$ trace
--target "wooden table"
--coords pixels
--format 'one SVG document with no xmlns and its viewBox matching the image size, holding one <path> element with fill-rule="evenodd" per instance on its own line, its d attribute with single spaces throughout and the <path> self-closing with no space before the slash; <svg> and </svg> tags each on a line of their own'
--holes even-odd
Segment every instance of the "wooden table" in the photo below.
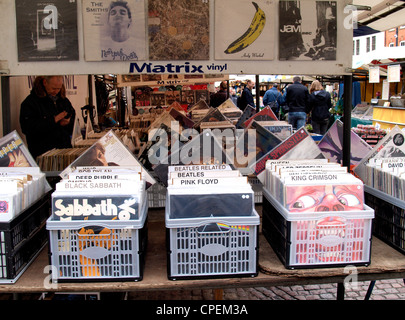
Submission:
<svg viewBox="0 0 405 320">
<path fill-rule="evenodd" d="M 0 284 L 0 293 L 30 293 L 53 292 L 124 292 L 140 290 L 173 290 L 216 289 L 217 298 L 221 298 L 221 290 L 226 288 L 245 287 L 263 287 L 329 283 L 335 283 L 342 284 L 349 274 L 342 267 L 330 268 L 300 269 L 289 270 L 284 267 L 262 235 L 259 236 L 259 273 L 257 277 L 224 278 L 217 279 L 167 280 L 165 234 L 165 226 L 163 221 L 149 221 L 149 228 L 148 245 L 144 270 L 143 280 L 139 281 L 89 282 L 64 283 L 50 284 L 49 275 L 45 267 L 49 264 L 47 247 L 43 250 L 18 280 L 13 284 Z M 405 256 L 374 237 L 373 239 L 371 264 L 366 267 L 356 267 L 358 281 L 405 278 Z"/>
</svg>

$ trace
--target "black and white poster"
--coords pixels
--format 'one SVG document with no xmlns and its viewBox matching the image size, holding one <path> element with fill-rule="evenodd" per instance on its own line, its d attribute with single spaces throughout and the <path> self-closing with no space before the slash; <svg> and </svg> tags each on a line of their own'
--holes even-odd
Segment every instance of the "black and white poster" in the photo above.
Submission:
<svg viewBox="0 0 405 320">
<path fill-rule="evenodd" d="M 133 0 L 123 1 L 101 0 L 97 1 L 83 0 L 83 5 L 82 9 L 83 17 L 85 61 L 130 61 L 145 60 L 146 54 L 146 24 L 144 0 Z"/>
<path fill-rule="evenodd" d="M 336 60 L 336 42 L 337 38 L 336 1 L 305 1 L 279 1 L 279 60 Z"/>
<path fill-rule="evenodd" d="M 72 61 L 79 60 L 78 43 L 77 14 L 77 5 L 76 0 L 16 0 L 16 21 L 17 33 L 18 55 L 18 61 Z"/>
</svg>

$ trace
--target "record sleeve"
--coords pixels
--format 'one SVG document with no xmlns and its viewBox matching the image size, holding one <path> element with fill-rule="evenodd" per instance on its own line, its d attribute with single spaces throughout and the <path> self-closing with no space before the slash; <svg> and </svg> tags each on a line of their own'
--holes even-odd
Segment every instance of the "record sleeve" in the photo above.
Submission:
<svg viewBox="0 0 405 320">
<path fill-rule="evenodd" d="M 60 174 L 61 178 L 64 179 L 77 167 L 84 166 L 142 166 L 142 175 L 144 176 L 146 183 L 146 189 L 147 189 L 156 182 L 149 172 L 145 169 L 135 156 L 111 130 L 98 140 L 88 149 L 83 153 L 64 170 Z"/>
<path fill-rule="evenodd" d="M 321 150 L 325 157 L 331 161 L 342 164 L 343 158 L 343 153 L 342 149 L 343 141 L 343 122 L 337 119 L 334 123 L 328 130 L 324 136 L 318 144 L 318 146 Z M 365 155 L 371 151 L 372 147 L 368 144 L 351 129 L 351 135 L 350 164 L 353 166 L 357 165 Z"/>
<path fill-rule="evenodd" d="M 384 138 L 380 140 L 378 144 L 364 156 L 354 169 L 354 173 L 366 184 L 371 185 L 369 180 L 374 178 L 367 174 L 367 165 L 371 159 L 373 159 L 403 157 L 405 156 L 405 137 L 401 129 L 396 125 L 391 130 Z"/>
<path fill-rule="evenodd" d="M 257 113 L 253 115 L 247 120 L 244 122 L 244 126 L 245 128 L 249 128 L 253 120 L 258 121 L 278 121 L 278 119 L 277 117 L 272 110 L 270 106 L 267 106 Z"/>
<path fill-rule="evenodd" d="M 21 138 L 15 130 L 0 138 L 0 167 L 38 167 L 38 165 L 33 158 Z"/>
<path fill-rule="evenodd" d="M 318 146 L 311 136 L 305 128 L 301 128 L 292 135 L 271 150 L 258 160 L 251 167 L 254 173 L 263 184 L 265 180 L 265 175 L 266 161 L 272 159 L 279 159 L 283 160 L 288 159 L 312 159 L 325 158 Z"/>
<path fill-rule="evenodd" d="M 168 0 L 163 2 L 159 0 L 150 0 L 148 3 L 148 25 L 149 47 L 149 60 L 167 60 L 171 61 L 180 60 L 209 60 L 210 28 L 210 12 L 209 8 L 210 4 L 210 0 L 190 0 L 186 1 L 178 0 Z"/>
<path fill-rule="evenodd" d="M 16 0 L 17 46 L 18 44 L 18 61 L 74 61 L 79 60 L 77 18 L 77 4 L 75 1 L 55 0 L 51 1 L 45 0 Z"/>
<path fill-rule="evenodd" d="M 274 56 L 275 38 L 273 16 L 277 9 L 275 1 L 257 0 L 253 2 L 241 0 L 224 0 L 220 1 L 215 1 L 215 25 L 216 29 L 215 36 L 215 60 L 237 60 L 250 61 L 261 60 L 273 60 Z"/>
<path fill-rule="evenodd" d="M 144 0 L 128 0 L 123 2 L 108 0 L 101 0 L 97 1 L 83 0 L 82 7 L 85 57 L 86 61 L 130 61 L 145 60 L 146 56 L 146 20 L 144 4 Z"/>
<path fill-rule="evenodd" d="M 258 122 L 261 126 L 269 131 L 279 138 L 279 139 L 284 140 L 290 136 L 292 135 L 293 131 L 292 125 L 288 124 L 288 122 L 284 121 L 258 121 Z"/>
<path fill-rule="evenodd" d="M 215 165 L 219 166 L 224 165 L 229 165 L 231 169 L 235 169 L 233 162 L 226 153 L 216 137 L 208 128 L 204 132 L 194 137 L 189 141 L 175 150 L 158 164 L 153 169 L 160 181 L 167 187 L 168 171 L 168 167 L 176 165 Z"/>
<path fill-rule="evenodd" d="M 281 0 L 279 4 L 279 60 L 336 60 L 337 26 L 337 1 L 318 1 L 314 0 L 310 1 L 305 0 L 297 1 L 285 1 Z"/>
<path fill-rule="evenodd" d="M 242 114 L 238 120 L 236 124 L 237 129 L 241 129 L 245 128 L 245 124 L 244 123 L 256 113 L 256 108 L 250 105 L 247 105 Z"/>
</svg>

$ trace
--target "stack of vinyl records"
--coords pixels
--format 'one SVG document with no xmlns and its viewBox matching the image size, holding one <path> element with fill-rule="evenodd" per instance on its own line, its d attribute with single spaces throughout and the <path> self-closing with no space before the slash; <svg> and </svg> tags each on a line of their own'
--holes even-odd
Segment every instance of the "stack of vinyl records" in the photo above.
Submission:
<svg viewBox="0 0 405 320">
<path fill-rule="evenodd" d="M 350 264 L 365 265 L 370 264 L 371 237 L 372 231 L 371 224 L 375 212 L 365 204 L 363 181 L 348 172 L 347 168 L 335 163 L 331 163 L 324 159 L 312 159 L 310 160 L 267 160 L 265 184 L 263 190 L 263 233 L 268 241 L 287 268 L 337 265 L 341 266 Z"/>
<path fill-rule="evenodd" d="M 385 193 L 398 199 L 403 201 L 405 200 L 405 196 L 404 192 L 405 188 L 405 157 L 394 157 L 390 158 L 384 158 L 370 159 L 366 166 L 366 170 L 368 178 L 367 181 L 369 186 Z"/>
<path fill-rule="evenodd" d="M 324 159 L 314 159 L 309 162 L 302 160 L 290 160 L 286 161 L 270 160 L 266 163 L 266 189 L 273 195 L 276 200 L 291 212 L 306 211 L 310 210 L 315 211 L 336 211 L 363 210 L 364 194 L 363 182 L 348 172 L 347 168 L 335 163 L 328 162 Z M 327 205 L 323 205 L 323 200 L 328 191 L 335 195 L 335 201 L 331 202 Z"/>
<path fill-rule="evenodd" d="M 3 167 L 0 177 L 0 221 L 2 222 L 9 221 L 13 219 L 39 199 L 47 192 L 49 191 L 49 186 L 46 180 L 45 173 L 41 172 L 39 167 Z"/>
<path fill-rule="evenodd" d="M 67 177 L 56 184 L 56 188 L 52 195 L 52 220 L 134 220 L 139 219 L 140 215 L 147 203 L 146 199 L 145 182 L 142 176 L 142 172 L 141 167 L 76 167 Z"/>
<path fill-rule="evenodd" d="M 169 166 L 169 172 L 166 202 L 166 210 L 169 210 L 169 216 L 174 219 L 181 218 L 212 217 L 239 216 L 251 216 L 254 208 L 254 192 L 246 176 L 242 176 L 239 170 L 233 170 L 227 165 L 186 165 L 182 166 Z"/>
</svg>

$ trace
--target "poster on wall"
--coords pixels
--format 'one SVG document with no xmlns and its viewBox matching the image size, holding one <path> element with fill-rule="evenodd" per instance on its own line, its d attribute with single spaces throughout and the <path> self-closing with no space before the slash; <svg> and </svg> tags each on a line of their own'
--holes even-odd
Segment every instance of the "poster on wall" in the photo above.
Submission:
<svg viewBox="0 0 405 320">
<path fill-rule="evenodd" d="M 144 0 L 133 0 L 123 1 L 101 0 L 95 1 L 87 0 L 83 0 L 82 12 L 83 16 L 84 48 L 86 61 L 130 61 L 145 60 L 146 56 L 146 37 L 145 33 L 146 27 L 146 22 Z"/>
<path fill-rule="evenodd" d="M 277 7 L 274 1 L 258 0 L 253 2 L 242 0 L 224 0 L 215 2 L 215 59 L 220 60 L 273 60 L 275 47 L 275 33 L 274 16 Z"/>
<path fill-rule="evenodd" d="M 33 61 L 75 61 L 79 59 L 78 46 L 77 13 L 77 5 L 76 0 L 67 1 L 65 0 L 54 0 L 50 1 L 44 0 L 15 0 L 16 16 L 17 41 L 18 49 L 18 62 Z"/>
<path fill-rule="evenodd" d="M 148 0 L 148 25 L 149 47 L 149 60 L 209 60 L 209 45 L 210 41 L 209 32 L 209 0 L 169 0 L 165 1 L 157 0 Z"/>
<path fill-rule="evenodd" d="M 337 11 L 336 9 L 337 5 L 336 1 L 300 1 L 279 1 L 279 60 L 336 60 L 337 24 L 336 15 Z"/>
</svg>

